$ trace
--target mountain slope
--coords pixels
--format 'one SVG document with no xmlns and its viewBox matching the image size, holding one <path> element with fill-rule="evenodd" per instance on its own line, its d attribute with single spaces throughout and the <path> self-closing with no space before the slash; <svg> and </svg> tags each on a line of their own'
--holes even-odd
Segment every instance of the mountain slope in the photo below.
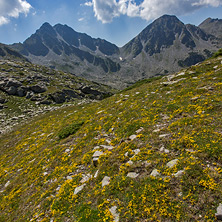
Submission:
<svg viewBox="0 0 222 222">
<path fill-rule="evenodd" d="M 16 51 L 9 48 L 7 45 L 3 44 L 0 43 L 0 59 L 12 59 L 22 61 L 29 61 L 26 58 Z"/>
<path fill-rule="evenodd" d="M 110 87 L 100 84 L 91 82 L 87 80 L 77 77 L 72 74 L 61 72 L 63 71 L 58 71 L 42 66 L 32 64 L 29 62 L 25 61 L 23 57 L 17 57 L 22 61 L 9 59 L 0 60 L 0 118 L 1 116 L 0 125 L 0 133 L 1 133 L 9 129 L 22 120 L 32 117 L 40 113 L 56 109 L 63 104 L 70 103 L 85 103 L 94 100 L 99 100 L 107 97 L 113 94 L 115 91 Z M 10 57 L 15 58 L 15 56 L 10 56 Z"/>
<path fill-rule="evenodd" d="M 207 33 L 209 33 L 221 39 L 222 39 L 222 19 L 213 19 L 209 18 L 207 19 L 200 24 L 199 27 Z"/>
<path fill-rule="evenodd" d="M 37 118 L 4 137 L 0 137 L 0 191 L 1 221 L 132 221 L 216 221 L 215 214 L 220 203 L 222 194 L 222 130 L 221 126 L 222 96 L 222 57 L 218 57 L 160 79 L 147 80 L 147 83 L 113 96 L 100 102 L 81 106 L 74 106 L 60 109 Z"/>
<path fill-rule="evenodd" d="M 12 48 L 17 50 L 31 61 L 35 63 L 56 68 L 61 69 L 65 71 L 71 72 L 80 76 L 87 77 L 92 80 L 96 80 L 97 76 L 104 75 L 109 72 L 115 72 L 120 69 L 120 65 L 109 58 L 105 58 L 108 56 L 119 53 L 118 47 L 104 40 L 100 39 L 94 39 L 89 36 L 85 34 L 75 32 L 74 30 L 69 27 L 65 25 L 58 24 L 53 27 L 48 23 L 44 23 L 36 33 L 30 36 L 23 44 L 19 43 L 11 45 Z"/>
<path fill-rule="evenodd" d="M 137 36 L 124 46 L 120 48 L 104 40 L 91 38 L 90 36 L 77 32 L 65 25 L 58 24 L 53 27 L 50 24 L 46 23 L 22 44 L 14 44 L 10 47 L 16 49 L 34 63 L 41 64 L 73 73 L 78 76 L 86 78 L 90 80 L 106 84 L 121 89 L 138 81 L 156 75 L 164 75 L 178 71 L 183 67 L 188 67 L 204 60 L 209 57 L 222 46 L 221 40 L 200 28 L 193 25 L 185 25 L 175 16 L 164 15 L 149 25 Z M 220 28 L 217 33 L 221 33 Z M 218 22 L 218 26 L 222 26 Z"/>
<path fill-rule="evenodd" d="M 221 42 L 215 37 L 205 32 L 198 27 L 191 25 L 185 25 L 175 16 L 164 15 L 152 23 L 147 27 L 136 37 L 124 46 L 121 50 L 122 57 L 129 62 L 128 66 L 131 68 L 132 76 L 136 69 L 139 70 L 134 78 L 141 79 L 155 74 L 158 75 L 163 75 L 177 71 L 183 67 L 188 67 L 204 60 L 210 56 L 222 46 Z"/>
</svg>

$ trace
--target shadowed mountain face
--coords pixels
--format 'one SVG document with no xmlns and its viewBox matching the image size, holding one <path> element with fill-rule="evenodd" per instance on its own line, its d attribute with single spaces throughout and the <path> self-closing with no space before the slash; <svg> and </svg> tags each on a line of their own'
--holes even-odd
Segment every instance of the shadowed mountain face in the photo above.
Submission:
<svg viewBox="0 0 222 222">
<path fill-rule="evenodd" d="M 124 46 L 120 48 L 113 44 L 101 39 L 94 39 L 86 34 L 78 33 L 66 25 L 58 24 L 52 27 L 49 23 L 44 23 L 38 31 L 22 43 L 14 44 L 11 47 L 17 50 L 31 61 L 35 63 L 44 65 L 70 72 L 88 79 L 110 85 L 118 88 L 122 88 L 139 80 L 156 75 L 163 75 L 177 71 L 183 67 L 187 67 L 202 61 L 210 56 L 222 46 L 222 44 L 219 38 L 222 33 L 222 25 L 219 20 L 207 20 L 198 27 L 191 25 L 185 25 L 175 16 L 164 15 L 145 28 L 141 33 Z M 217 29 L 217 32 L 207 32 L 209 24 L 213 23 L 214 30 Z"/>
<path fill-rule="evenodd" d="M 211 34 L 217 37 L 222 39 L 222 19 L 213 19 L 209 18 L 207 19 L 200 24 L 199 27 L 200 28 L 206 32 Z"/>
<path fill-rule="evenodd" d="M 36 33 L 32 35 L 22 44 L 13 44 L 11 47 L 18 50 L 22 54 L 29 58 L 32 62 L 41 64 L 53 67 L 74 73 L 81 73 L 80 75 L 84 76 L 84 73 L 90 72 L 101 75 L 105 73 L 112 72 L 116 72 L 121 69 L 119 64 L 106 57 L 115 54 L 119 54 L 119 48 L 113 44 L 101 39 L 94 39 L 89 36 L 85 34 L 75 32 L 74 30 L 66 25 L 57 24 L 53 27 L 48 23 L 44 23 Z"/>
<path fill-rule="evenodd" d="M 22 60 L 28 61 L 27 60 L 27 59 L 19 53 L 17 51 L 13 50 L 7 46 L 3 44 L 0 44 L 0 59 L 8 59 L 8 58 L 21 61 Z"/>
</svg>

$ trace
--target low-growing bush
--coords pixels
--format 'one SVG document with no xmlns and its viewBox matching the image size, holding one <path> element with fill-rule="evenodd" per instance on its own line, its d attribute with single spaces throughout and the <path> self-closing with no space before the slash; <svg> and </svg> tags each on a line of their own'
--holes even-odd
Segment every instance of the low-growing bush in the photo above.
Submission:
<svg viewBox="0 0 222 222">
<path fill-rule="evenodd" d="M 218 58 L 216 57 L 222 56 L 222 48 L 220 49 L 215 53 L 214 52 L 213 58 Z"/>
<path fill-rule="evenodd" d="M 60 131 L 58 134 L 59 139 L 63 139 L 68 137 L 68 136 L 76 133 L 81 127 L 84 124 L 83 120 L 82 122 L 74 123 L 71 124 L 67 126 L 61 130 Z"/>
</svg>

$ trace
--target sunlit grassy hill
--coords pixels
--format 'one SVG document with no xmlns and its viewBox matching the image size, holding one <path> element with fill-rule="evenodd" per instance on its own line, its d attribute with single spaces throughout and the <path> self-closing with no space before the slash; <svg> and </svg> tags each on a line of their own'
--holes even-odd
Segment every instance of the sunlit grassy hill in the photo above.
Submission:
<svg viewBox="0 0 222 222">
<path fill-rule="evenodd" d="M 62 108 L 44 115 L 33 120 L 25 125 L 17 127 L 12 133 L 0 137 L 0 221 L 89 221 L 122 221 L 216 221 L 215 214 L 219 205 L 222 201 L 222 98 L 222 57 L 217 57 L 172 75 L 157 79 L 152 79 L 99 102 L 85 105 Z"/>
</svg>

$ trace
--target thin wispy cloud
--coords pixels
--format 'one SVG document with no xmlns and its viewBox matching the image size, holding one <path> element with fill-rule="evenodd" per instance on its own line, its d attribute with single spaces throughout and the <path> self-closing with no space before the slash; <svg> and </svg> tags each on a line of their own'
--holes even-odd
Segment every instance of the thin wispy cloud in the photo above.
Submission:
<svg viewBox="0 0 222 222">
<path fill-rule="evenodd" d="M 23 14 L 27 15 L 32 7 L 26 0 L 0 0 L 0 25 L 6 24 L 10 22 L 10 18 L 18 18 L 20 14 Z"/>
<path fill-rule="evenodd" d="M 130 17 L 139 17 L 145 20 L 151 20 L 155 19 L 164 14 L 183 15 L 194 11 L 203 7 L 211 6 L 214 7 L 218 7 L 222 4 L 222 0 L 144 0 L 139 4 L 136 3 L 135 0 L 93 0 L 85 3 L 85 6 L 93 7 L 95 17 L 103 23 L 108 23 L 112 22 L 113 18 L 118 17 L 121 15 L 126 15 Z"/>
</svg>

